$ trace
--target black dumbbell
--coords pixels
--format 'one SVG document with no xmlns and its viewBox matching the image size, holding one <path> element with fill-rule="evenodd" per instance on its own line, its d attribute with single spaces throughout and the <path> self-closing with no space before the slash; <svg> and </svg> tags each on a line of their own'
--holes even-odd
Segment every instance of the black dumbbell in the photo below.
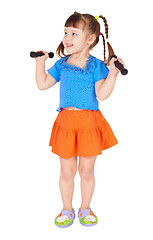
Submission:
<svg viewBox="0 0 153 240">
<path fill-rule="evenodd" d="M 36 57 L 40 57 L 46 54 L 44 54 L 44 53 L 40 51 L 38 52 L 31 51 L 30 53 L 30 57 L 34 58 Z M 50 58 L 53 58 L 54 57 L 54 53 L 53 52 L 49 52 L 48 54 Z"/>
<path fill-rule="evenodd" d="M 114 62 L 115 66 L 120 70 L 122 75 L 126 75 L 128 72 L 128 70 L 124 68 L 124 66 L 117 60 L 115 61 Z M 116 58 L 118 57 L 116 55 L 112 55 L 110 58 L 110 61 L 113 57 Z"/>
</svg>

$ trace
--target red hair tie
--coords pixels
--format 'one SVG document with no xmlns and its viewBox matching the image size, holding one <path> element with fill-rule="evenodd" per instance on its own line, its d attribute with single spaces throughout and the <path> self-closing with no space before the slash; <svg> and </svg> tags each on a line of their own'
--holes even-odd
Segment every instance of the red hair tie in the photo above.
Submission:
<svg viewBox="0 0 153 240">
<path fill-rule="evenodd" d="M 104 35 L 100 32 L 99 36 L 102 35 Z"/>
</svg>

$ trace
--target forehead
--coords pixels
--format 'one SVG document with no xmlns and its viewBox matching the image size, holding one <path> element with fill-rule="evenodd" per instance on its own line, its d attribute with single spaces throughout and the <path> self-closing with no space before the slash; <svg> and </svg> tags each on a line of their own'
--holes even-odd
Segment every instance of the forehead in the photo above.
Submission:
<svg viewBox="0 0 153 240">
<path fill-rule="evenodd" d="M 65 27 L 64 30 L 67 31 L 69 30 L 70 31 L 82 32 L 83 30 L 79 28 L 69 27 Z"/>
</svg>

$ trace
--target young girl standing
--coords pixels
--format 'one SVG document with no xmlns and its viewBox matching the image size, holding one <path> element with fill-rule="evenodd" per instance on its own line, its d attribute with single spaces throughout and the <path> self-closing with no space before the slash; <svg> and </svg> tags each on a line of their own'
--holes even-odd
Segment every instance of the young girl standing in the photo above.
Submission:
<svg viewBox="0 0 153 240">
<path fill-rule="evenodd" d="M 59 156 L 61 169 L 59 184 L 63 204 L 63 208 L 61 212 L 55 219 L 56 226 L 63 228 L 70 226 L 73 222 L 75 217 L 75 212 L 72 206 L 72 200 L 74 188 L 74 180 L 77 170 L 77 156 L 79 156 L 79 164 L 78 169 L 81 180 L 81 190 L 82 202 L 78 212 L 79 222 L 84 226 L 92 226 L 98 223 L 98 219 L 90 207 L 90 204 L 94 190 L 95 184 L 94 171 L 94 167 L 97 156 L 102 154 L 102 150 L 109 148 L 118 143 L 110 126 L 99 109 L 99 104 L 97 99 L 104 100 L 109 97 L 114 87 L 119 70 L 114 66 L 115 57 L 110 60 L 111 50 L 111 46 L 108 41 L 109 55 L 107 62 L 105 54 L 105 41 L 104 36 L 100 31 L 100 25 L 97 19 L 102 18 L 105 25 L 106 38 L 108 38 L 108 27 L 106 19 L 101 15 L 95 17 L 89 14 L 82 14 L 75 12 L 65 21 L 64 35 L 63 39 L 57 49 L 57 53 L 60 58 L 52 67 L 45 72 L 45 61 L 48 57 L 48 52 L 42 51 L 45 55 L 36 58 L 36 79 L 37 85 L 40 90 L 48 89 L 60 81 L 60 104 L 57 110 L 59 112 L 53 125 L 49 144 L 52 148 L 51 151 Z M 100 34 L 103 38 L 104 50 L 104 62 L 88 53 L 99 41 Z M 118 58 L 118 61 L 124 65 L 123 59 Z M 64 50 L 66 49 L 68 55 L 65 55 Z M 107 66 L 107 65 L 110 65 L 110 71 Z"/>
</svg>

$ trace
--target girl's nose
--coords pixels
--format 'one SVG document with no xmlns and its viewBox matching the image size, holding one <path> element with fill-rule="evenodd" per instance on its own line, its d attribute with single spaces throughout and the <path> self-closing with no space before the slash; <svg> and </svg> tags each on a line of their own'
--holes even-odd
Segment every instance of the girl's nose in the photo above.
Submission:
<svg viewBox="0 0 153 240">
<path fill-rule="evenodd" d="M 70 37 L 69 35 L 68 35 L 65 36 L 65 37 L 67 41 L 72 39 Z"/>
</svg>

